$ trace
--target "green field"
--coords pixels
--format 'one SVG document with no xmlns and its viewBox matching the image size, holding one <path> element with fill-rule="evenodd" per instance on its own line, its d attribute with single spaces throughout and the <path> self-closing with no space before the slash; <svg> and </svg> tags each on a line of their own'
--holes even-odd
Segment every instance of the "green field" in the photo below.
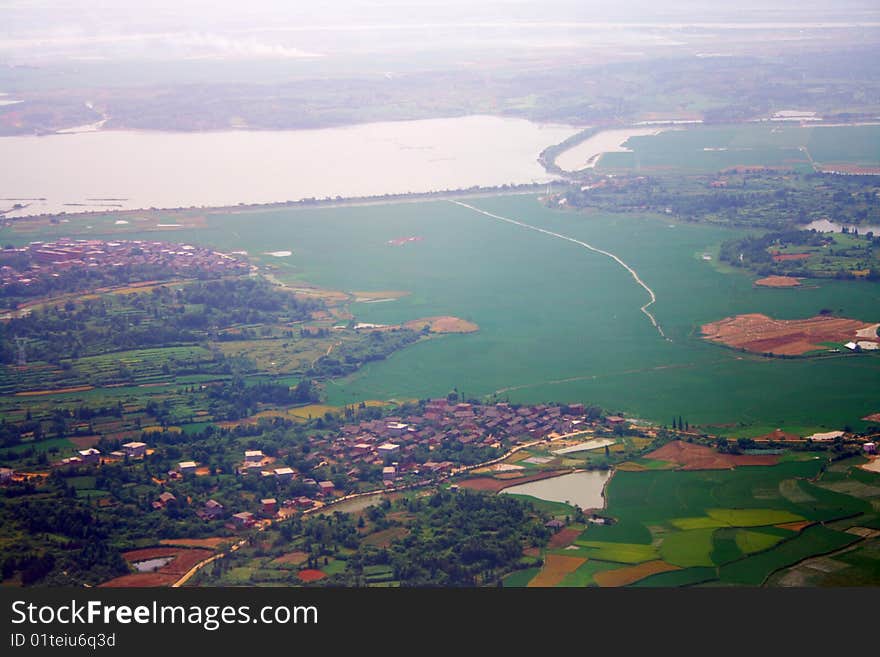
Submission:
<svg viewBox="0 0 880 657">
<path fill-rule="evenodd" d="M 510 496 L 523 501 L 531 503 L 537 511 L 545 512 L 554 516 L 566 516 L 573 517 L 575 512 L 574 507 L 564 503 L 545 500 L 529 495 L 519 494 L 509 494 Z"/>
<path fill-rule="evenodd" d="M 812 171 L 810 156 L 819 164 L 848 163 L 880 166 L 880 126 L 804 127 L 791 123 L 774 122 L 718 127 L 693 127 L 686 130 L 672 130 L 656 135 L 631 138 L 626 145 L 632 152 L 609 153 L 602 156 L 598 168 L 601 172 L 660 172 L 674 170 L 686 173 L 709 173 L 732 167 L 779 167 L 801 171 Z"/>
<path fill-rule="evenodd" d="M 856 541 L 858 537 L 819 526 L 815 526 L 807 529 L 799 536 L 783 543 L 765 552 L 722 566 L 719 571 L 722 580 L 731 583 L 755 586 L 761 584 L 770 574 L 779 569 L 811 556 L 821 554 L 842 548 Z"/>
<path fill-rule="evenodd" d="M 860 481 L 863 471 L 855 469 L 864 459 L 858 456 L 832 462 L 814 455 L 799 459 L 790 458 L 775 466 L 741 467 L 734 470 L 618 472 L 609 484 L 606 514 L 614 520 L 612 525 L 589 525 L 569 548 L 550 550 L 544 553 L 586 558 L 586 562 L 558 584 L 564 587 L 595 586 L 595 573 L 659 559 L 682 569 L 649 576 L 633 584 L 637 586 L 669 587 L 702 585 L 759 586 L 770 580 L 770 585 L 790 585 L 794 582 L 854 584 L 875 581 L 877 567 L 870 560 L 877 553 L 876 542 L 864 529 L 875 525 L 877 515 L 872 504 L 873 488 Z M 808 567 L 787 568 L 802 561 L 834 552 L 828 576 Z M 829 484 L 856 483 L 856 488 L 831 490 Z M 865 537 L 869 539 L 849 552 L 836 553 Z M 792 528 L 788 524 L 806 520 L 817 524 Z M 525 574 L 514 576 L 510 583 L 527 582 Z M 796 484 L 800 494 L 790 494 Z"/>
<path fill-rule="evenodd" d="M 503 586 L 506 588 L 519 588 L 526 587 L 531 580 L 537 575 L 541 568 L 530 568 L 528 569 L 515 571 L 503 579 Z"/>
<path fill-rule="evenodd" d="M 468 397 L 497 394 L 517 402 L 583 401 L 661 422 L 682 414 L 692 423 L 740 423 L 774 427 L 794 424 L 817 429 L 862 426 L 859 417 L 880 410 L 869 391 L 880 383 L 880 358 L 868 354 L 820 359 L 767 360 L 704 343 L 696 335 L 700 324 L 739 313 L 762 312 L 780 318 L 809 317 L 824 308 L 867 321 L 880 321 L 880 285 L 832 280 L 810 289 L 780 290 L 756 288 L 745 273 L 721 273 L 697 255 L 740 233 L 722 228 L 675 224 L 655 217 L 564 213 L 543 208 L 532 195 L 474 199 L 474 206 L 579 239 L 616 254 L 635 269 L 658 296 L 652 310 L 672 342 L 663 339 L 639 310 L 648 295 L 618 263 L 572 243 L 506 223 L 445 201 L 367 206 L 209 214 L 206 229 L 125 235 L 197 242 L 228 250 L 246 249 L 261 265 L 271 265 L 279 279 L 345 290 L 406 290 L 412 294 L 391 302 L 353 304 L 358 321 L 390 323 L 434 315 L 453 315 L 477 322 L 479 333 L 451 336 L 416 344 L 326 386 L 327 402 L 337 405 L 368 399 L 407 399 L 445 394 L 455 386 Z M 69 224 L 46 228 L 82 235 L 85 219 L 71 218 Z M 258 255 L 282 245 L 294 251 L 290 259 Z M 423 240 L 390 247 L 389 239 L 419 235 Z M 3 242 L 25 239 L 5 228 L 0 233 Z"/>
<path fill-rule="evenodd" d="M 731 471 L 668 471 L 618 472 L 609 485 L 607 514 L 617 520 L 614 525 L 590 526 L 575 542 L 581 549 L 565 553 L 597 560 L 634 563 L 658 557 L 685 570 L 650 577 L 645 585 L 667 586 L 692 584 L 712 580 L 738 585 L 759 585 L 773 572 L 807 557 L 836 550 L 858 539 L 855 535 L 818 525 L 807 527 L 801 533 L 774 525 L 801 520 L 827 521 L 851 517 L 854 525 L 864 525 L 874 517 L 871 502 L 852 495 L 831 491 L 803 480 L 821 474 L 822 460 L 789 461 L 775 466 L 739 468 Z M 801 483 L 806 494 L 794 501 L 783 493 L 783 482 Z M 850 458 L 846 467 L 854 467 L 856 461 Z"/>
</svg>

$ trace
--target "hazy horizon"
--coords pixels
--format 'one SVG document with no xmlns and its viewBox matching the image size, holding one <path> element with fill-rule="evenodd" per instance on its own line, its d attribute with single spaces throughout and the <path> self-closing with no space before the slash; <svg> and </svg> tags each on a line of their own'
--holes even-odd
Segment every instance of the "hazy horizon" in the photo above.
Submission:
<svg viewBox="0 0 880 657">
<path fill-rule="evenodd" d="M 68 60 L 258 59 L 271 60 L 312 59 L 339 54 L 379 54 L 486 47 L 570 48 L 596 43 L 614 44 L 642 41 L 655 45 L 676 44 L 673 34 L 696 31 L 760 29 L 779 26 L 794 30 L 849 26 L 880 27 L 880 9 L 875 3 L 859 0 L 842 3 L 785 1 L 768 3 L 752 1 L 735 7 L 684 0 L 660 3 L 631 0 L 609 4 L 593 1 L 553 0 L 543 3 L 526 0 L 492 0 L 477 4 L 462 1 L 409 3 L 390 0 L 346 0 L 318 6 L 285 3 L 278 0 L 264 0 L 243 4 L 226 0 L 151 3 L 148 9 L 130 0 L 112 3 L 94 0 L 14 0 L 0 3 L 0 64 L 35 64 Z"/>
</svg>

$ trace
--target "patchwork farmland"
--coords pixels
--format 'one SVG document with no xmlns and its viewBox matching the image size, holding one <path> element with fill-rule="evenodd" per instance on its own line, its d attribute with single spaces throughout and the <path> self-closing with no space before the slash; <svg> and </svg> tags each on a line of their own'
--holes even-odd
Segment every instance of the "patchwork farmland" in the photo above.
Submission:
<svg viewBox="0 0 880 657">
<path fill-rule="evenodd" d="M 508 576 L 505 586 L 685 586 L 715 584 L 742 586 L 785 585 L 787 581 L 805 581 L 785 569 L 807 559 L 844 550 L 864 539 L 873 540 L 880 524 L 876 506 L 880 488 L 854 484 L 867 475 L 855 473 L 861 460 L 857 456 L 829 466 L 824 457 L 807 452 L 787 454 L 777 465 L 729 465 L 723 470 L 689 470 L 685 464 L 671 463 L 679 469 L 616 473 L 607 487 L 608 506 L 600 513 L 609 523 L 572 524 L 557 534 L 544 551 L 544 569 L 527 570 Z M 676 457 L 679 453 L 664 449 L 648 455 L 655 459 Z M 880 475 L 869 476 L 872 484 L 880 484 Z M 841 492 L 841 481 L 854 483 Z M 853 549 L 870 550 L 870 542 Z"/>
</svg>

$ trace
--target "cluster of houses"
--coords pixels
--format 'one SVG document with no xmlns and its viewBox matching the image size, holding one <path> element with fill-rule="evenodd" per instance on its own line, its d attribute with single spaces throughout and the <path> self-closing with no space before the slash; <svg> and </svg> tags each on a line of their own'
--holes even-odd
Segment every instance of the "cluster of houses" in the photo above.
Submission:
<svg viewBox="0 0 880 657">
<path fill-rule="evenodd" d="M 246 262 L 232 256 L 194 245 L 142 240 L 127 240 L 113 241 L 74 239 L 63 238 L 52 242 L 33 241 L 25 247 L 0 250 L 0 287 L 12 284 L 30 285 L 36 281 L 52 277 L 58 278 L 65 271 L 82 268 L 107 268 L 128 265 L 153 265 L 171 268 L 183 272 L 197 269 L 218 274 L 245 273 L 249 266 Z"/>
<path fill-rule="evenodd" d="M 584 405 L 553 406 L 547 405 L 515 407 L 505 403 L 490 405 L 451 402 L 443 398 L 430 400 L 422 412 L 404 417 L 394 416 L 343 425 L 336 435 L 312 436 L 310 460 L 325 464 L 342 464 L 349 468 L 346 476 L 356 479 L 361 464 L 382 467 L 382 480 L 387 487 L 394 486 L 399 478 L 411 474 L 429 478 L 447 473 L 456 466 L 452 461 L 416 458 L 416 452 L 433 451 L 445 442 L 453 441 L 465 445 L 499 447 L 503 439 L 513 441 L 539 439 L 576 432 L 594 425 L 594 421 L 587 416 Z M 297 478 L 297 473 L 290 467 L 275 467 L 274 459 L 257 450 L 248 450 L 238 470 L 238 474 L 270 477 L 282 483 Z M 302 483 L 316 486 L 316 497 L 326 499 L 335 493 L 332 482 L 300 479 Z M 610 424 L 626 422 L 623 418 L 611 416 L 603 420 Z"/>
<path fill-rule="evenodd" d="M 503 440 L 513 442 L 546 438 L 580 431 L 593 425 L 582 404 L 563 406 L 540 405 L 516 407 L 506 403 L 487 405 L 451 402 L 444 398 L 428 400 L 422 412 L 401 417 L 390 417 L 344 425 L 335 436 L 316 441 L 312 445 L 312 451 L 331 461 L 363 462 L 383 466 L 383 480 L 390 481 L 406 472 L 416 471 L 420 474 L 442 474 L 453 467 L 452 462 L 417 461 L 414 454 L 421 449 L 433 450 L 445 443 L 456 442 L 465 445 L 499 447 Z M 606 418 L 605 421 L 623 422 L 623 418 Z"/>
</svg>

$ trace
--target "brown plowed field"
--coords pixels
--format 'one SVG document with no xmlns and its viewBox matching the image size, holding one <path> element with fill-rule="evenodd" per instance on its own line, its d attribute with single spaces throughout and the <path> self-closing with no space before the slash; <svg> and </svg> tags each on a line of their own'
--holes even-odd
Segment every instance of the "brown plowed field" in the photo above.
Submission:
<svg viewBox="0 0 880 657">
<path fill-rule="evenodd" d="M 800 435 L 785 432 L 780 429 L 777 429 L 773 431 L 755 438 L 756 441 L 802 441 L 803 439 Z"/>
<path fill-rule="evenodd" d="M 655 560 L 636 565 L 618 569 L 596 573 L 593 577 L 596 583 L 601 587 L 616 587 L 625 586 L 634 583 L 651 575 L 680 569 L 680 567 L 667 563 L 661 560 Z"/>
<path fill-rule="evenodd" d="M 771 258 L 776 262 L 781 262 L 803 260 L 808 259 L 811 255 L 808 253 L 799 253 L 787 254 L 775 253 Z"/>
<path fill-rule="evenodd" d="M 179 577 L 174 575 L 170 575 L 159 572 L 150 572 L 148 573 L 138 573 L 121 576 L 99 585 L 104 588 L 134 588 L 157 587 L 170 587 Z"/>
<path fill-rule="evenodd" d="M 545 558 L 545 562 L 540 572 L 528 583 L 527 587 L 553 587 L 557 585 L 569 574 L 573 572 L 585 562 L 587 558 L 552 554 L 547 554 Z"/>
<path fill-rule="evenodd" d="M 170 586 L 179 579 L 198 563 L 212 556 L 213 551 L 202 549 L 193 549 L 170 547 L 157 547 L 128 551 L 122 555 L 128 563 L 132 563 L 164 557 L 174 557 L 170 562 L 155 572 L 134 573 L 115 578 L 100 585 L 102 587 L 118 588 L 137 587 L 151 587 Z"/>
<path fill-rule="evenodd" d="M 794 287 L 800 285 L 800 279 L 795 277 L 783 276 L 769 276 L 755 281 L 755 285 L 767 287 Z"/>
<path fill-rule="evenodd" d="M 557 549 L 564 548 L 572 544 L 577 537 L 581 534 L 582 530 L 575 528 L 564 528 L 552 536 L 549 542 L 548 547 L 551 549 Z"/>
<path fill-rule="evenodd" d="M 803 521 L 799 521 L 775 525 L 775 527 L 786 529 L 793 531 L 799 532 L 809 526 L 813 525 L 815 521 L 808 520 Z"/>
<path fill-rule="evenodd" d="M 857 338 L 856 332 L 872 325 L 858 320 L 828 316 L 817 316 L 802 320 L 776 320 L 760 313 L 739 315 L 703 325 L 701 329 L 704 339 L 755 353 L 781 355 L 800 355 L 810 351 L 823 349 L 822 342 L 844 343 Z"/>
<path fill-rule="evenodd" d="M 202 548 L 215 549 L 238 540 L 234 537 L 213 537 L 211 538 L 190 538 L 168 539 L 163 539 L 159 541 L 161 545 L 176 546 L 192 548 Z"/>
<path fill-rule="evenodd" d="M 680 441 L 674 441 L 646 455 L 648 459 L 664 461 L 679 465 L 681 470 L 696 470 L 729 469 L 739 466 L 754 466 L 775 465 L 778 461 L 778 457 L 774 455 L 761 456 L 757 455 L 744 455 L 722 454 L 706 446 Z"/>
<path fill-rule="evenodd" d="M 567 472 L 548 471 L 520 477 L 510 480 L 504 480 L 486 477 L 482 477 L 466 480 L 460 483 L 461 487 L 477 490 L 493 492 L 497 492 L 505 488 L 520 484 L 552 477 L 567 473 Z"/>
<path fill-rule="evenodd" d="M 325 573 L 319 570 L 311 569 L 307 569 L 299 571 L 298 576 L 303 582 L 313 582 L 322 579 L 326 577 Z"/>
</svg>

